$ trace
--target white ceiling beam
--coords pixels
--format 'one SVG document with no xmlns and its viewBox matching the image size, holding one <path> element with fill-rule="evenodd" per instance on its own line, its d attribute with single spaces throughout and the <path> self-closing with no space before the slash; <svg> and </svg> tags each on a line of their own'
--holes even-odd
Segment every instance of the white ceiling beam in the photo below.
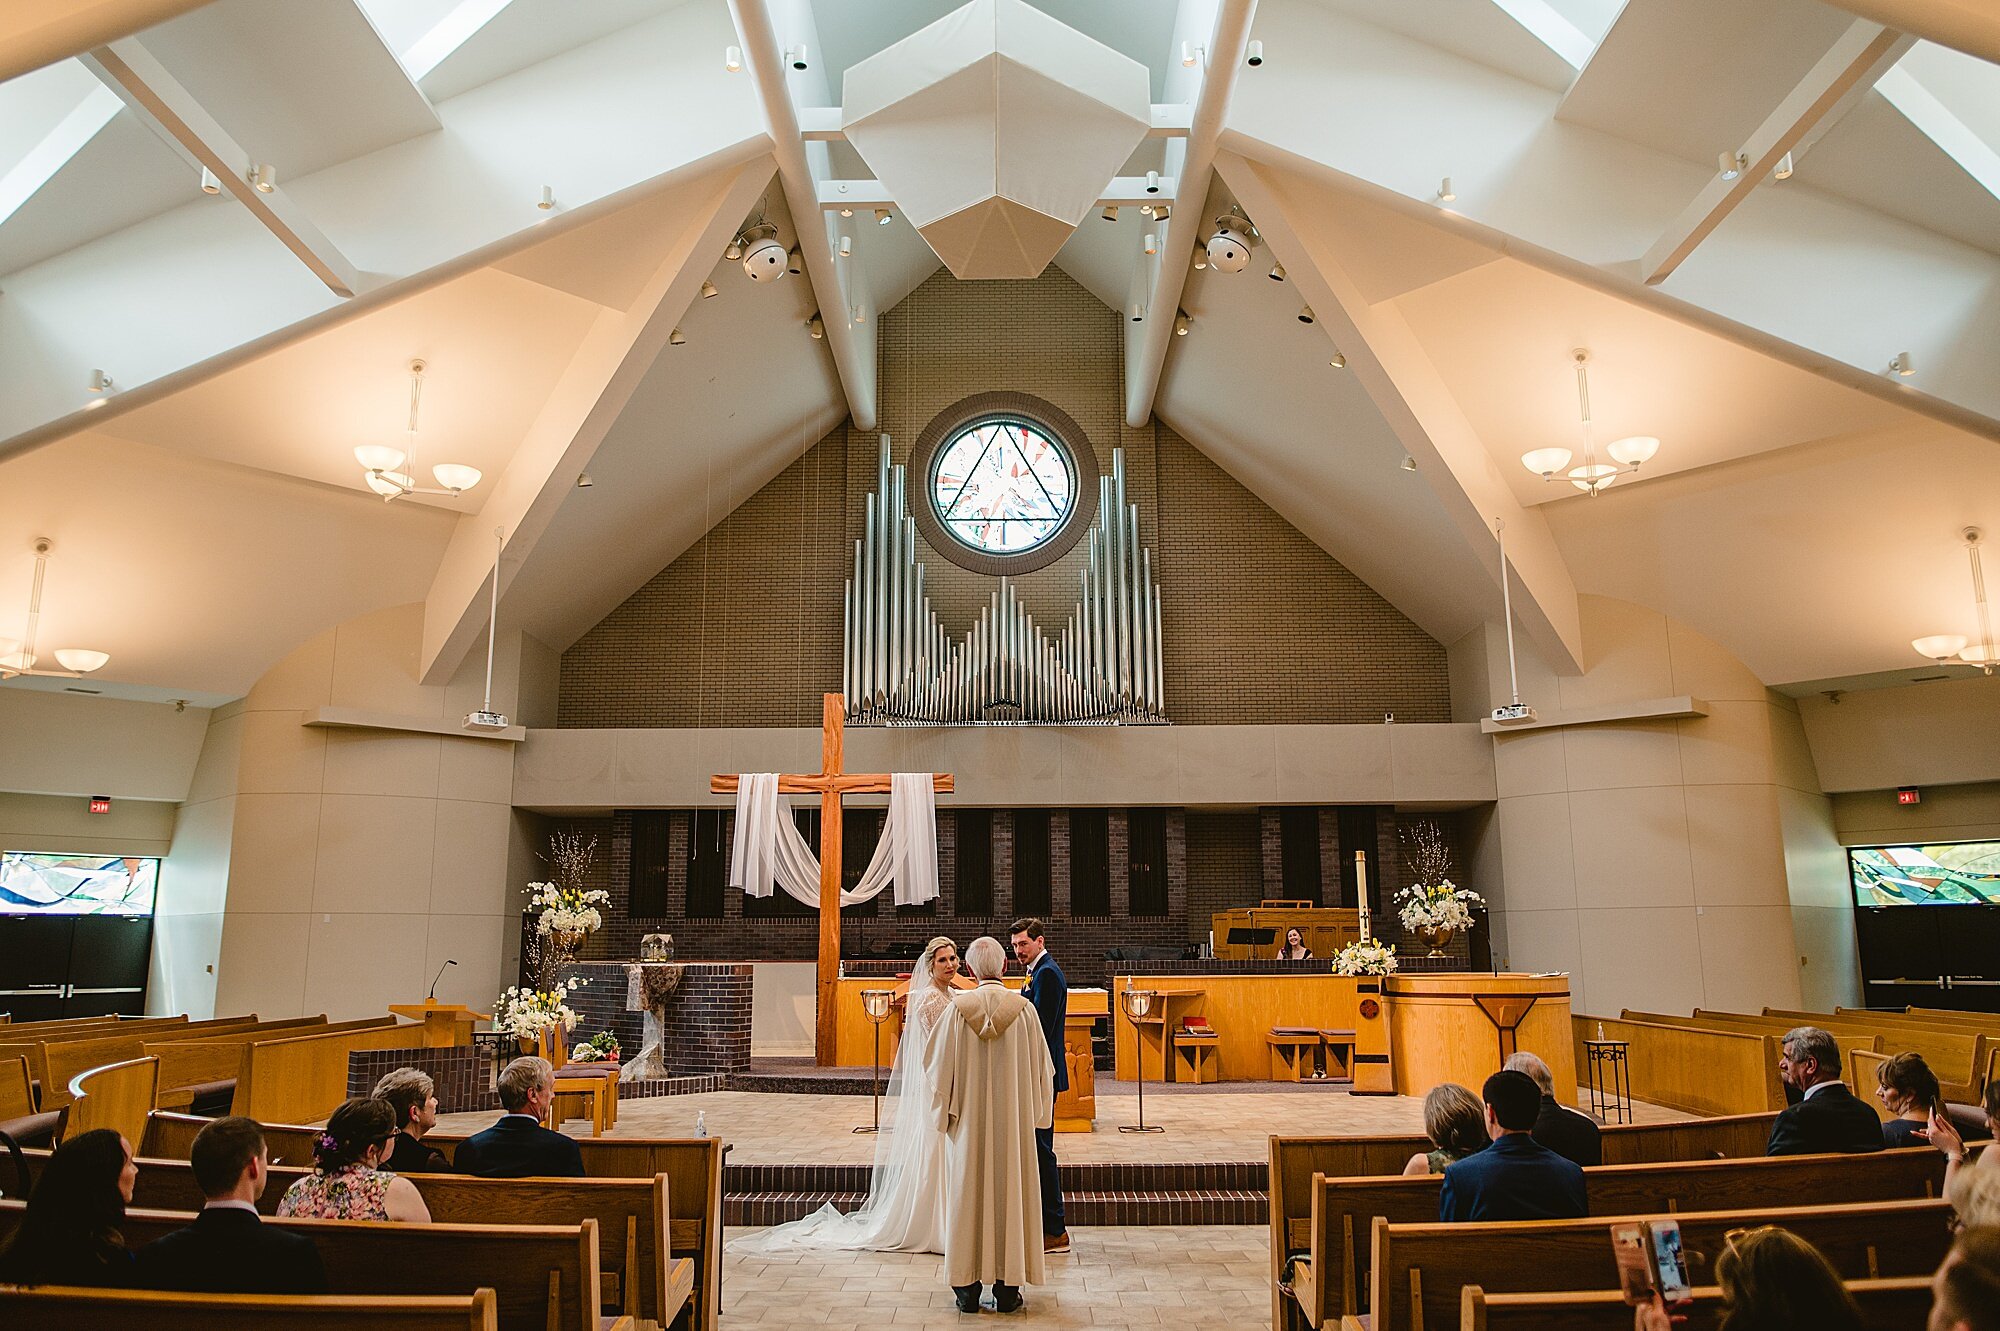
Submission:
<svg viewBox="0 0 2000 1331">
<path fill-rule="evenodd" d="M 1142 426 L 1150 419 L 1169 343 L 1173 340 L 1173 312 L 1179 305 L 1189 269 L 1187 258 L 1205 223 L 1201 213 L 1206 201 L 1223 122 L 1242 67 L 1257 0 L 1221 0 L 1206 49 L 1207 61 L 1194 103 L 1184 155 L 1176 173 L 1179 190 L 1190 203 L 1170 216 L 1161 247 L 1164 256 L 1148 307 L 1162 315 L 1128 326 L 1126 345 L 1126 419 L 1129 426 Z"/>
<path fill-rule="evenodd" d="M 1827 0 L 1834 7 L 1994 63 L 2000 63 L 2000 9 L 1989 0 Z"/>
<path fill-rule="evenodd" d="M 200 166 L 213 173 L 224 188 L 336 295 L 349 299 L 361 289 L 362 279 L 354 264 L 333 244 L 280 184 L 266 192 L 252 185 L 249 174 L 259 165 L 137 39 L 126 37 L 92 50 L 81 59 L 134 110 Z"/>
<path fill-rule="evenodd" d="M 843 109 L 838 106 L 803 106 L 796 108 L 803 140 L 810 142 L 846 142 L 846 136 L 842 122 Z M 1152 105 L 1148 138 L 1186 138 L 1190 131 L 1192 107 L 1179 103 L 1156 103 Z"/>
<path fill-rule="evenodd" d="M 1216 171 L 1242 205 L 1331 340 L 1327 351 L 1345 354 L 1345 371 L 1355 376 L 1443 505 L 1468 547 L 1498 584 L 1501 574 L 1493 520 L 1505 520 L 1511 566 L 1522 594 L 1516 600 L 1516 616 L 1547 662 L 1560 673 L 1581 673 L 1583 648 L 1575 585 L 1542 512 L 1519 504 L 1492 455 L 1394 302 L 1370 303 L 1327 239 L 1313 228 L 1311 216 L 1295 216 L 1264 167 L 1227 152 L 1216 157 Z"/>
<path fill-rule="evenodd" d="M 413 81 L 421 81 L 511 4 L 513 0 L 460 0 L 399 57 Z"/>
<path fill-rule="evenodd" d="M 109 88 L 95 87 L 4 175 L 0 175 L 0 224 L 4 223 L 66 166 L 123 108 L 123 100 Z"/>
<path fill-rule="evenodd" d="M 698 294 L 722 249 L 771 182 L 773 163 L 767 157 L 738 167 L 674 240 L 629 308 L 601 310 L 478 513 L 460 516 L 426 598 L 419 674 L 426 684 L 450 680 L 487 625 L 496 528 L 503 530 L 500 594 L 527 559 L 654 362 L 668 349 L 671 331 Z"/>
<path fill-rule="evenodd" d="M 821 210 L 835 212 L 845 209 L 858 212 L 897 208 L 896 199 L 880 181 L 872 179 L 827 179 L 816 182 Z M 1172 206 L 1176 201 L 1177 180 L 1163 175 L 1150 185 L 1145 176 L 1121 176 L 1113 179 L 1093 206 Z"/>
<path fill-rule="evenodd" d="M 869 307 L 865 294 L 849 293 L 842 266 L 837 263 L 830 231 L 836 223 L 820 212 L 816 182 L 806 155 L 799 115 L 784 74 L 781 43 L 767 0 L 728 0 L 728 6 L 766 117 L 785 200 L 794 222 L 799 247 L 819 305 L 825 332 L 856 429 L 874 430 L 877 416 L 876 323 L 854 321 L 852 312 Z"/>
<path fill-rule="evenodd" d="M 1917 39 L 1864 19 L 1853 23 L 1737 150 L 1742 163 L 1734 179 L 1724 179 L 1720 170 L 1644 255 L 1640 267 L 1641 280 L 1654 286 L 1668 278 L 1751 192 L 1766 182 L 1783 157 L 1797 148 L 1817 126 L 1836 120 L 1898 62 Z"/>
<path fill-rule="evenodd" d="M 201 7 L 209 0 L 65 0 L 61 3 L 48 3 L 44 0 L 0 0 L 0 81 L 7 80 L 133 34 Z"/>
</svg>

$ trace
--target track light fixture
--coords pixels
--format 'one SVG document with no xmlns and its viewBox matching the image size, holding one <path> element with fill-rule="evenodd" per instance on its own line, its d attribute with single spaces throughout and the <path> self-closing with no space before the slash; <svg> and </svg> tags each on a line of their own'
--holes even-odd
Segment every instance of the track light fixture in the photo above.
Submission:
<svg viewBox="0 0 2000 1331">
<path fill-rule="evenodd" d="M 1789 150 L 1782 157 L 1774 169 L 1774 178 L 1778 180 L 1788 180 L 1795 174 L 1795 167 L 1793 155 Z"/>
<path fill-rule="evenodd" d="M 1193 266 L 1198 272 L 1204 270 L 1209 266 L 1208 253 L 1206 248 L 1202 246 L 1197 246 L 1194 251 Z"/>
<path fill-rule="evenodd" d="M 110 392 L 114 386 L 111 376 L 101 369 L 93 369 L 90 373 L 87 384 L 88 391 L 95 394 L 104 394 Z"/>
<path fill-rule="evenodd" d="M 1302 306 L 1297 316 L 1298 321 L 1303 324 L 1310 325 L 1316 323 L 1316 317 L 1309 306 Z"/>
<path fill-rule="evenodd" d="M 548 211 L 555 209 L 556 203 L 552 186 L 544 185 L 541 189 L 541 194 L 536 206 L 539 210 Z"/>
<path fill-rule="evenodd" d="M 851 218 L 854 214 L 852 207 L 843 207 L 838 210 L 839 217 L 845 218 Z"/>
<path fill-rule="evenodd" d="M 815 311 L 806 322 L 805 326 L 812 340 L 821 340 L 825 337 L 824 323 L 819 313 Z"/>
<path fill-rule="evenodd" d="M 729 73 L 740 73 L 743 69 L 743 53 L 740 45 L 726 45 L 724 65 L 725 71 Z"/>
<path fill-rule="evenodd" d="M 1181 62 L 1184 68 L 1193 68 L 1205 60 L 1206 52 L 1205 46 L 1189 41 L 1183 41 L 1181 49 Z"/>
<path fill-rule="evenodd" d="M 246 178 L 258 193 L 270 194 L 275 190 L 276 184 L 275 167 L 269 164 L 253 165 Z"/>
<path fill-rule="evenodd" d="M 1174 326 L 1174 335 L 1183 337 L 1187 335 L 1190 330 L 1192 319 L 1184 310 L 1178 310 L 1176 316 Z"/>
<path fill-rule="evenodd" d="M 1144 234 L 1142 245 L 1142 250 L 1145 255 L 1150 256 L 1156 255 L 1158 251 L 1158 237 L 1156 232 L 1149 231 Z"/>
<path fill-rule="evenodd" d="M 1145 316 L 1145 311 L 1143 305 L 1135 301 L 1128 305 L 1128 316 L 1130 321 L 1135 323 L 1142 322 Z"/>
<path fill-rule="evenodd" d="M 786 58 L 794 71 L 805 71 L 808 67 L 808 47 L 804 43 L 786 48 Z"/>
<path fill-rule="evenodd" d="M 1439 202 L 1448 203 L 1455 201 L 1457 197 L 1453 188 L 1451 177 L 1447 176 L 1442 178 L 1440 187 L 1436 193 L 1436 198 Z"/>
<path fill-rule="evenodd" d="M 893 219 L 893 213 L 888 208 L 879 208 L 875 210 L 875 217 L 878 225 L 887 226 Z"/>
<path fill-rule="evenodd" d="M 671 332 L 668 340 L 670 345 L 675 346 L 684 345 L 687 341 L 686 335 L 680 328 L 676 327 Z"/>
<path fill-rule="evenodd" d="M 1720 178 L 1725 181 L 1733 181 L 1738 179 L 1748 164 L 1747 153 L 1731 153 L 1726 151 L 1719 154 L 1717 159 Z"/>
<path fill-rule="evenodd" d="M 430 468 L 439 488 L 419 486 L 415 478 L 418 470 L 416 463 L 421 395 L 426 363 L 422 359 L 410 361 L 409 371 L 411 378 L 406 449 L 376 444 L 359 445 L 352 451 L 356 460 L 363 468 L 365 484 L 387 502 L 415 494 L 455 496 L 478 485 L 483 476 L 481 470 L 464 464 L 440 463 Z"/>
<path fill-rule="evenodd" d="M 1418 468 L 1413 456 L 1406 455 L 1401 464 L 1401 469 L 1407 472 L 1416 472 Z"/>
<path fill-rule="evenodd" d="M 1171 213 L 1170 205 L 1160 204 L 1154 207 L 1153 216 L 1155 221 L 1162 222 L 1169 220 Z"/>
<path fill-rule="evenodd" d="M 1344 369 L 1347 365 L 1347 359 L 1343 353 L 1336 350 L 1330 359 L 1330 367 L 1338 369 Z"/>
<path fill-rule="evenodd" d="M 1114 223 L 1118 220 L 1119 210 L 1119 205 L 1105 205 L 1101 212 L 1102 219 Z"/>
<path fill-rule="evenodd" d="M 1150 170 L 1146 174 L 1146 180 L 1145 191 L 1150 195 L 1160 193 L 1160 177 L 1158 171 Z"/>
<path fill-rule="evenodd" d="M 726 260 L 733 262 L 741 259 L 744 251 L 744 237 L 739 234 L 733 238 L 725 248 L 724 255 Z"/>
<path fill-rule="evenodd" d="M 1253 68 L 1261 67 L 1264 62 L 1264 52 L 1262 40 L 1252 40 L 1247 44 L 1246 55 L 1246 64 Z"/>
<path fill-rule="evenodd" d="M 1282 282 L 1286 281 L 1286 272 L 1281 262 L 1275 262 L 1267 275 L 1271 280 Z"/>
<path fill-rule="evenodd" d="M 1908 351 L 1903 351 L 1898 353 L 1888 366 L 1888 371 L 1900 377 L 1912 377 L 1915 372 L 1912 354 Z"/>
<path fill-rule="evenodd" d="M 1141 205 L 1139 210 L 1142 216 L 1149 219 L 1154 219 L 1156 212 L 1155 204 L 1148 202 Z"/>
<path fill-rule="evenodd" d="M 856 305 L 852 307 L 851 316 L 852 322 L 858 325 L 867 323 L 867 312 L 864 306 Z"/>
<path fill-rule="evenodd" d="M 852 254 L 853 242 L 851 236 L 842 235 L 838 237 L 837 252 L 839 257 L 848 257 Z"/>
<path fill-rule="evenodd" d="M 204 194 L 217 195 L 221 193 L 221 186 L 219 180 L 212 171 L 203 166 L 200 176 L 200 189 Z"/>
<path fill-rule="evenodd" d="M 719 295 L 719 290 L 711 280 L 704 280 L 700 289 L 700 295 L 702 299 L 711 299 Z"/>
<path fill-rule="evenodd" d="M 799 247 L 795 245 L 788 252 L 787 272 L 792 275 L 800 275 L 804 272 L 802 254 Z"/>
</svg>

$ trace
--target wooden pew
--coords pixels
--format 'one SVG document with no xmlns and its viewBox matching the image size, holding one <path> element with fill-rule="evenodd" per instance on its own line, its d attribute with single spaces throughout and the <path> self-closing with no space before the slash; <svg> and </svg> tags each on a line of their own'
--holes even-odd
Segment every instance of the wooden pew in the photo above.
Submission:
<svg viewBox="0 0 2000 1331">
<path fill-rule="evenodd" d="M 1628 1011 L 1622 1015 L 1630 1020 L 1660 1024 L 1674 1024 L 1706 1030 L 1738 1032 L 1773 1036 L 1776 1050 L 1782 1053 L 1782 1035 L 1801 1023 L 1757 1015 L 1716 1012 L 1698 1010 L 1686 1017 Z M 1844 1063 L 1848 1054 L 1855 1051 L 1876 1052 L 1883 1048 L 1883 1036 L 1879 1031 L 1841 1024 L 1825 1027 L 1835 1039 Z"/>
<path fill-rule="evenodd" d="M 264 1222 L 309 1237 L 318 1249 L 331 1288 L 351 1293 L 387 1295 L 468 1295 L 483 1287 L 494 1291 L 499 1331 L 601 1331 L 598 1305 L 599 1277 L 597 1225 L 590 1219 L 574 1225 L 442 1225 L 287 1218 Z M 141 1246 L 193 1222 L 193 1212 L 128 1209 L 123 1231 L 129 1246 Z M 0 1237 L 10 1237 L 20 1221 L 24 1203 L 0 1200 Z"/>
<path fill-rule="evenodd" d="M 48 1045 L 112 1035 L 122 1036 L 174 1029 L 183 1032 L 202 1023 L 192 1023 L 184 1016 L 165 1018 L 109 1022 L 93 1020 L 87 1023 L 59 1023 L 54 1026 L 28 1025 L 17 1028 L 0 1028 L 0 1058 L 26 1057 L 31 1080 L 39 1089 L 38 1109 L 53 1109 L 60 1106 L 46 1102 L 50 1081 L 46 1054 Z M 135 1043 L 127 1053 L 101 1059 L 99 1063 L 115 1061 L 120 1057 L 138 1057 L 140 1052 Z M 238 1024 L 255 1018 L 230 1018 L 210 1026 Z"/>
<path fill-rule="evenodd" d="M 353 1051 L 420 1047 L 425 1029 L 416 1023 L 398 1023 L 364 1029 L 332 1031 L 302 1036 L 251 1041 L 241 1047 L 231 1112 L 267 1123 L 310 1123 L 321 1121 L 348 1097 L 348 1054 Z"/>
<path fill-rule="evenodd" d="M 396 1019 L 389 1015 L 333 1024 L 323 1015 L 264 1024 L 259 1027 L 190 1038 L 165 1037 L 146 1040 L 143 1052 L 161 1059 L 159 1108 L 186 1108 L 197 1088 L 234 1080 L 241 1066 L 242 1046 L 255 1040 L 395 1027 Z"/>
<path fill-rule="evenodd" d="M 1620 1292 L 1597 1290 L 1544 1293 L 1489 1294 L 1479 1285 L 1466 1285 L 1461 1291 L 1460 1331 L 1629 1331 L 1634 1314 Z M 1871 1331 L 1912 1331 L 1925 1325 L 1933 1299 L 1930 1280 L 1924 1276 L 1843 1282 L 1862 1313 L 1863 1325 Z M 1675 1316 L 1686 1316 L 1685 1326 L 1677 1322 L 1678 1331 L 1709 1331 L 1720 1324 L 1722 1291 L 1713 1286 L 1696 1287 L 1691 1301 L 1674 1309 Z"/>
<path fill-rule="evenodd" d="M 1619 1282 L 1607 1228 L 1616 1220 L 1667 1216 L 1606 1216 L 1602 1218 L 1481 1224 L 1395 1224 L 1378 1220 L 1372 1234 L 1373 1299 L 1369 1331 L 1413 1331 L 1448 1326 L 1461 1316 L 1464 1286 L 1476 1284 L 1486 1291 L 1618 1290 Z M 1686 1212 L 1671 1216 L 1680 1224 L 1685 1251 L 1708 1259 L 1698 1269 L 1704 1275 L 1732 1229 L 1778 1224 L 1814 1245 L 1844 1278 L 1913 1277 L 1932 1273 L 1950 1247 L 1949 1206 L 1938 1199 L 1886 1203 Z"/>
<path fill-rule="evenodd" d="M 67 1086 L 68 1102 L 61 1136 L 64 1141 L 91 1130 L 108 1128 L 119 1132 L 134 1147 L 142 1140 L 157 1089 L 158 1059 L 139 1058 L 86 1071 L 75 1076 Z"/>
<path fill-rule="evenodd" d="M 1270 1242 L 1273 1283 L 1273 1328 L 1285 1331 L 1302 1323 L 1296 1303 L 1275 1293 L 1276 1279 L 1287 1253 L 1307 1247 L 1305 1242 L 1290 1244 L 1291 1235 L 1311 1232 L 1297 1227 L 1311 1218 L 1314 1176 L 1399 1175 L 1409 1156 L 1432 1147 L 1423 1135 L 1404 1134 L 1372 1137 L 1270 1137 L 1268 1147 Z M 1776 1112 L 1662 1123 L 1604 1126 L 1600 1137 L 1605 1165 L 1659 1163 L 1677 1160 L 1762 1157 Z"/>
<path fill-rule="evenodd" d="M 1685 1210 L 1715 1211 L 1763 1205 L 1776 1196 L 1803 1205 L 1936 1197 L 1941 1193 L 1944 1168 L 1941 1153 L 1927 1146 L 1861 1156 L 1804 1156 L 1591 1167 L 1584 1170 L 1591 1215 L 1616 1215 Z M 1309 1325 L 1334 1325 L 1366 1304 L 1367 1239 L 1378 1219 L 1405 1225 L 1436 1222 L 1443 1180 L 1438 1176 L 1329 1178 L 1321 1174 L 1313 1179 L 1311 1218 L 1294 1224 L 1286 1236 L 1287 1252 L 1308 1251 L 1309 1259 L 1295 1267 L 1294 1293 Z"/>
<path fill-rule="evenodd" d="M 148 1118 L 140 1154 L 151 1158 L 187 1161 L 194 1138 L 212 1119 L 177 1112 L 156 1110 Z M 313 1147 L 320 1130 L 312 1126 L 266 1123 L 261 1125 L 272 1164 L 310 1168 L 314 1162 Z"/>
<path fill-rule="evenodd" d="M 494 1291 L 484 1288 L 465 1296 L 330 1296 L 326 1297 L 215 1295 L 44 1287 L 32 1289 L 0 1288 L 0 1324 L 50 1331 L 264 1331 L 274 1325 L 306 1331 L 497 1331 Z"/>
<path fill-rule="evenodd" d="M 719 1138 L 681 1139 L 587 1138 L 577 1140 L 588 1178 L 645 1178 L 666 1175 L 668 1182 L 670 1248 L 674 1256 L 694 1259 L 693 1331 L 717 1331 L 722 1285 L 722 1180 L 725 1143 Z M 423 1139 L 450 1157 L 463 1137 L 432 1134 Z"/>
<path fill-rule="evenodd" d="M 1578 1015 L 1573 1017 L 1576 1067 L 1588 1065 L 1582 1044 L 1601 1028 L 1608 1039 L 1626 1041 L 1630 1093 L 1635 1099 L 1702 1116 L 1749 1114 L 1782 1109 L 1787 1102 L 1776 1068 L 1778 1054 L 1776 1043 L 1769 1035 L 1694 1027 L 1684 1017 L 1671 1024 Z"/>
<path fill-rule="evenodd" d="M 649 1179 L 490 1180 L 438 1174 L 409 1174 L 436 1223 L 575 1224 L 586 1218 L 597 1221 L 600 1245 L 599 1262 L 607 1288 L 605 1303 L 628 1315 L 668 1324 L 689 1301 L 694 1279 L 694 1261 L 688 1257 L 672 1258 L 670 1184 L 664 1173 Z M 132 1205 L 149 1210 L 198 1211 L 205 1200 L 186 1161 L 140 1158 Z M 274 1165 L 258 1208 L 272 1216 L 287 1187 L 311 1170 Z M 39 1178 L 50 1154 L 44 1151 L 24 1151 L 31 1178 Z"/>
<path fill-rule="evenodd" d="M 0 1121 L 23 1118 L 37 1112 L 34 1105 L 26 1056 L 17 1055 L 10 1058 L 0 1058 Z"/>
<path fill-rule="evenodd" d="M 1976 1104 L 1983 1088 L 1989 1041 L 1984 1031 L 1926 1024 L 1767 1009 L 1760 1015 L 1697 1013 L 1790 1026 L 1836 1023 L 1824 1029 L 1879 1036 L 1873 1051 L 1889 1055 L 1910 1051 L 1921 1055 L 1938 1078 L 1946 1101 Z M 1851 1087 L 1860 1095 L 1872 1094 L 1873 1083 Z M 1854 1046 L 1842 1038 L 1843 1056 Z"/>
<path fill-rule="evenodd" d="M 213 1023 L 197 1022 L 181 1023 L 163 1028 L 146 1023 L 144 1029 L 135 1029 L 139 1023 L 123 1023 L 108 1030 L 78 1032 L 68 1037 L 42 1040 L 41 1107 L 45 1110 L 60 1108 L 68 1100 L 67 1085 L 79 1073 L 114 1063 L 144 1057 L 143 1042 L 167 1028 L 179 1038 L 253 1028 L 259 1024 L 255 1017 L 226 1019 Z"/>
</svg>

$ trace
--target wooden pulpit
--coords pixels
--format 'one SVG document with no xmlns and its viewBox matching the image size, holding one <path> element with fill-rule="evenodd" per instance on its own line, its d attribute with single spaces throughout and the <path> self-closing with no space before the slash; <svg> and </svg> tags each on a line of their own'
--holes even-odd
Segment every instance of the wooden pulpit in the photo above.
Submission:
<svg viewBox="0 0 2000 1331">
<path fill-rule="evenodd" d="M 473 1025 L 482 1020 L 492 1020 L 491 1015 L 474 1010 L 464 1005 L 427 1000 L 417 1004 L 392 1004 L 387 1008 L 391 1014 L 421 1022 L 423 1026 L 423 1048 L 441 1048 L 472 1044 Z"/>
</svg>

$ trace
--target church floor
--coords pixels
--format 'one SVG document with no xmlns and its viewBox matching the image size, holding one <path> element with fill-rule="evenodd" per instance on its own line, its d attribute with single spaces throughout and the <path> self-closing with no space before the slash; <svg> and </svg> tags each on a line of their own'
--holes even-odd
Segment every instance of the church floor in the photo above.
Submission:
<svg viewBox="0 0 2000 1331">
<path fill-rule="evenodd" d="M 1095 1131 L 1057 1135 L 1058 1158 L 1070 1163 L 1263 1161 L 1271 1135 L 1369 1135 L 1423 1132 L 1420 1097 L 1354 1096 L 1334 1087 L 1228 1091 L 1205 1085 L 1196 1093 L 1148 1086 L 1145 1096 L 1146 1122 L 1166 1127 L 1165 1133 L 1123 1134 L 1116 1127 L 1137 1122 L 1137 1099 L 1127 1083 L 1099 1082 Z M 697 1114 L 705 1115 L 707 1131 L 731 1142 L 730 1164 L 868 1164 L 873 1160 L 874 1138 L 851 1130 L 871 1121 L 869 1097 L 726 1091 L 620 1101 L 616 1137 L 683 1137 L 693 1135 Z M 475 1131 L 492 1123 L 490 1112 L 442 1115 L 439 1129 L 451 1133 Z M 1634 1107 L 1639 1122 L 1667 1122 L 1687 1115 L 1639 1103 Z M 584 1120 L 571 1120 L 565 1128 L 575 1136 L 588 1131 Z"/>
<path fill-rule="evenodd" d="M 1048 1259 L 1048 1284 L 1025 1288 L 1026 1309 L 1001 1320 L 988 1308 L 980 1315 L 997 1325 L 1045 1328 L 1155 1328 L 1171 1324 L 1233 1327 L 1269 1326 L 1268 1230 L 1260 1226 L 1076 1228 L 1072 1255 Z M 829 1328 L 964 1327 L 974 1320 L 957 1312 L 942 1276 L 942 1258 L 932 1254 L 838 1253 L 725 1258 L 721 1326 L 726 1329 L 779 1324 L 807 1324 Z"/>
</svg>

